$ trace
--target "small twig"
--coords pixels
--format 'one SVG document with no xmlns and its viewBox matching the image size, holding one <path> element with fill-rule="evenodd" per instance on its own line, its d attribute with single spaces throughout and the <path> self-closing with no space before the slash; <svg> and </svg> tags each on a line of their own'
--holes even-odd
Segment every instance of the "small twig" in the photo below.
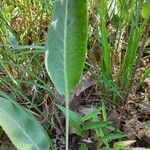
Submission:
<svg viewBox="0 0 150 150">
<path fill-rule="evenodd" d="M 133 86 L 134 81 L 136 72 L 139 67 L 140 63 L 139 63 L 143 55 L 144 51 L 144 49 L 147 37 L 149 33 L 150 29 L 150 17 L 149 19 L 146 26 L 145 31 L 142 38 L 140 47 L 138 51 L 138 55 L 135 62 L 135 66 L 132 73 L 132 80 L 131 80 L 129 85 L 130 85 L 128 89 L 127 93 L 125 97 L 125 101 L 127 101 L 130 93 L 131 93 Z"/>
</svg>

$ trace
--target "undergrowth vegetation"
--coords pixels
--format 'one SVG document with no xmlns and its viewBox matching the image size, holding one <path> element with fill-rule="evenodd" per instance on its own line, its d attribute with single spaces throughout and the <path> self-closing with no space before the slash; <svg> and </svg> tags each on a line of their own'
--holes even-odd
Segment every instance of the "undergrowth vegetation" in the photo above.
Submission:
<svg viewBox="0 0 150 150">
<path fill-rule="evenodd" d="M 56 149 L 87 150 L 85 149 L 96 150 L 102 149 L 111 150 L 121 150 L 136 149 L 140 150 L 140 147 L 150 148 L 150 128 L 149 122 L 150 118 L 150 50 L 150 0 L 92 0 L 90 1 L 84 0 L 2 0 L 0 2 L 0 127 L 0 149 L 15 149 L 14 146 L 20 150 L 41 150 Z"/>
</svg>

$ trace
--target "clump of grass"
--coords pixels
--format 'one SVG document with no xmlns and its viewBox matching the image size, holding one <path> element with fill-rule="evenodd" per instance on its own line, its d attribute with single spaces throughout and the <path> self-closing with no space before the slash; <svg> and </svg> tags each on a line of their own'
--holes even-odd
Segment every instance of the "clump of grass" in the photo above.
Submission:
<svg viewBox="0 0 150 150">
<path fill-rule="evenodd" d="M 133 1 L 115 1 L 117 2 L 112 1 L 112 3 L 108 5 L 107 1 L 97 1 L 96 12 L 96 18 L 100 18 L 100 22 L 101 23 L 97 24 L 99 28 L 98 32 L 99 40 L 98 41 L 100 46 L 101 56 L 101 61 L 100 65 L 101 75 L 103 83 L 107 86 L 107 82 L 112 84 L 108 89 L 111 87 L 116 87 L 117 90 L 112 90 L 109 95 L 113 98 L 114 101 L 119 100 L 127 99 L 129 91 L 131 91 L 132 83 L 134 79 L 134 75 L 138 67 L 139 67 L 137 63 L 141 58 L 143 51 L 139 50 L 140 49 L 139 43 L 143 36 L 146 38 L 148 33 L 146 26 L 149 23 L 147 19 L 143 19 L 141 16 L 141 10 L 144 4 L 140 1 L 136 1 L 132 0 Z M 118 66 L 119 70 L 116 72 L 112 72 L 112 68 L 117 59 Z M 115 33 L 115 36 L 110 33 L 109 36 L 107 24 L 109 24 L 113 29 Z M 146 41 L 142 41 L 142 45 L 145 45 Z M 123 46 L 123 42 L 126 42 L 127 44 Z M 117 75 L 113 79 L 114 73 Z M 128 12 L 128 15 L 125 15 L 125 12 Z M 106 89 L 104 92 L 110 91 Z M 112 44 L 111 41 L 115 41 Z M 140 58 L 136 58 L 139 56 L 140 54 Z M 110 11 L 110 7 L 112 7 Z M 118 22 L 118 24 L 114 23 Z M 144 46 L 143 49 L 144 51 Z"/>
<path fill-rule="evenodd" d="M 44 42 L 50 19 L 49 18 L 52 8 L 52 2 L 44 0 L 44 1 L 35 0 L 31 1 L 31 0 L 27 1 L 25 0 L 21 1 L 17 0 L 13 1 L 5 1 L 5 0 L 1 2 L 0 15 L 0 23 L 1 21 L 0 29 L 0 33 L 1 37 L 0 42 L 0 57 L 1 55 L 0 65 L 1 69 L 0 70 L 2 73 L 0 77 L 0 90 L 5 91 L 14 97 L 20 102 L 30 109 L 34 110 L 42 116 L 44 117 L 45 115 L 42 110 L 37 107 L 43 101 L 43 97 L 42 90 L 44 93 L 51 92 L 49 86 L 48 87 L 47 82 L 43 60 L 43 53 L 39 53 L 38 50 L 42 50 L 42 52 L 44 48 L 42 46 Z"/>
</svg>

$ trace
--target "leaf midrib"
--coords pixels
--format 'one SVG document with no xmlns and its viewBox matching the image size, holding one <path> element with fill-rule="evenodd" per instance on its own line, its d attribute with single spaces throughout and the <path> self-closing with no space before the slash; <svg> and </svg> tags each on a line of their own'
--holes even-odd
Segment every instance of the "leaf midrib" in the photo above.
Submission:
<svg viewBox="0 0 150 150">
<path fill-rule="evenodd" d="M 26 135 L 26 133 L 23 129 L 11 116 L 6 113 L 8 112 L 5 112 L 1 107 L 0 110 L 14 122 L 18 127 L 19 128 L 23 131 L 24 135 L 32 142 L 30 143 L 34 143 L 33 144 L 37 150 L 40 150 L 38 147 L 31 138 L 27 133 Z"/>
<path fill-rule="evenodd" d="M 65 90 L 65 96 L 69 95 L 68 94 L 68 89 L 67 74 L 67 66 L 66 68 L 67 62 L 66 63 L 67 56 L 67 51 L 66 53 L 67 49 L 66 51 L 67 45 L 66 47 L 67 37 L 67 27 L 68 13 L 68 0 L 66 0 L 65 12 L 64 27 L 64 37 L 63 44 L 64 58 L 64 76 Z"/>
</svg>

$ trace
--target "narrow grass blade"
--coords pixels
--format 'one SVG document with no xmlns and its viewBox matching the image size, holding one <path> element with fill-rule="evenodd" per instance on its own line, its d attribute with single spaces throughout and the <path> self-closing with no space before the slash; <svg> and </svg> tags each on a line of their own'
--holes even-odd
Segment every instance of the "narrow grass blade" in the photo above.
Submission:
<svg viewBox="0 0 150 150">
<path fill-rule="evenodd" d="M 101 39 L 102 49 L 101 47 L 102 56 L 102 60 L 101 64 L 102 72 L 103 76 L 104 76 L 109 80 L 111 80 L 112 79 L 111 64 L 110 52 L 107 36 L 106 23 L 107 7 L 107 1 L 105 0 L 98 0 L 98 10 L 100 17 L 99 35 Z"/>
<path fill-rule="evenodd" d="M 146 68 L 144 73 L 137 85 L 136 90 L 140 87 L 146 78 L 150 76 L 150 66 L 147 68 Z"/>
<path fill-rule="evenodd" d="M 120 71 L 118 79 L 118 84 L 121 85 L 123 91 L 126 92 L 127 92 L 130 83 L 133 77 L 132 76 L 134 66 L 138 50 L 138 44 L 141 37 L 144 31 L 143 25 L 139 26 L 139 21 L 141 5 L 141 1 L 137 2 L 132 1 L 132 19 L 131 30 L 130 35 L 128 40 L 128 44 L 125 56 L 122 62 L 120 69 Z"/>
</svg>

